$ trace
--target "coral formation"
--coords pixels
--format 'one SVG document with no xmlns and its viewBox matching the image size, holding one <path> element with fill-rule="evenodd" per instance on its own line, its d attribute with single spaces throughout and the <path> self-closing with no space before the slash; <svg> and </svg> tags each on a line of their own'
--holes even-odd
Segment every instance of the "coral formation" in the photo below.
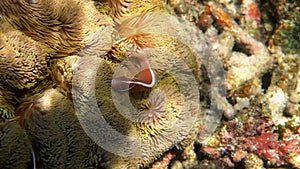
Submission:
<svg viewBox="0 0 300 169">
<path fill-rule="evenodd" d="M 212 14 L 216 19 L 220 25 L 224 28 L 224 31 L 228 31 L 230 35 L 224 36 L 222 37 L 229 37 L 233 36 L 235 43 L 242 43 L 248 49 L 251 56 L 247 56 L 247 53 L 237 52 L 233 51 L 227 61 L 231 63 L 229 64 L 225 62 L 224 64 L 229 66 L 224 68 L 227 68 L 226 88 L 230 90 L 238 88 L 245 82 L 255 77 L 260 76 L 264 73 L 271 69 L 273 64 L 274 56 L 271 55 L 269 50 L 260 42 L 255 39 L 247 32 L 237 25 L 235 21 L 229 17 L 229 15 L 223 11 L 220 7 L 210 2 L 209 7 Z M 219 55 L 223 55 L 223 50 L 217 50 Z M 227 46 L 230 51 L 232 51 L 233 46 Z"/>
<path fill-rule="evenodd" d="M 290 163 L 296 167 L 298 164 L 291 161 L 292 158 L 298 156 L 300 152 L 299 147 L 300 142 L 299 139 L 299 135 L 298 131 L 285 134 L 280 138 L 277 133 L 273 133 L 274 129 L 275 130 L 273 121 L 267 118 L 263 118 L 255 116 L 253 117 L 245 117 L 248 115 L 243 112 L 242 117 L 237 117 L 231 120 L 222 127 L 216 139 L 219 141 L 210 141 L 203 149 L 212 159 L 223 158 L 228 154 L 234 162 L 238 162 L 246 157 L 248 153 L 252 153 L 263 159 L 267 161 L 268 165 L 273 165 L 278 166 L 283 164 Z"/>
<path fill-rule="evenodd" d="M 286 1 L 278 0 L 276 1 L 272 0 L 268 2 L 266 2 L 273 10 L 269 12 L 272 13 L 273 17 L 278 18 L 277 21 L 277 25 L 275 29 L 275 31 L 272 37 L 272 42 L 276 45 L 281 46 L 283 52 L 293 54 L 299 54 L 300 50 L 299 51 L 300 37 L 299 33 L 300 17 L 299 19 L 300 13 L 300 7 L 299 9 L 300 4 L 299 1 Z M 274 11 L 275 8 L 275 13 Z"/>
<path fill-rule="evenodd" d="M 254 154 L 250 153 L 245 157 L 244 161 L 245 163 L 245 168 L 248 169 L 256 168 L 259 169 L 264 169 L 263 165 L 263 161 L 258 157 Z"/>
<path fill-rule="evenodd" d="M 273 16 L 282 16 L 275 19 L 281 23 L 285 18 L 288 23 L 292 25 L 293 32 L 298 32 L 300 28 L 294 27 L 298 21 L 294 20 L 299 16 L 293 15 L 299 11 L 295 2 L 279 1 L 265 2 L 247 0 L 243 1 L 213 1 L 200 3 L 187 1 L 175 1 L 180 3 L 174 6 L 175 10 L 181 5 L 185 6 L 186 11 L 176 12 L 180 17 L 195 22 L 204 31 L 211 43 L 212 48 L 220 59 L 225 69 L 226 78 L 225 83 L 228 93 L 226 99 L 217 93 L 212 93 L 211 97 L 217 101 L 226 118 L 231 121 L 221 123 L 219 133 L 199 141 L 202 146 L 202 151 L 197 155 L 201 156 L 204 152 L 204 157 L 203 164 L 198 166 L 201 168 L 220 167 L 242 167 L 240 161 L 245 161 L 244 167 L 249 168 L 254 165 L 253 161 L 257 161 L 256 167 L 261 168 L 273 166 L 279 166 L 298 167 L 299 160 L 297 161 L 299 154 L 298 144 L 300 139 L 297 130 L 297 121 L 299 121 L 299 115 L 298 88 L 299 56 L 292 45 L 295 41 L 297 33 L 292 33 L 292 36 L 284 33 L 285 29 L 281 29 L 280 23 L 279 26 L 272 37 L 272 26 L 275 27 Z M 266 125 L 271 121 L 273 125 L 262 133 L 250 128 L 260 124 Z M 291 39 L 290 43 L 284 43 L 290 47 L 274 42 L 274 38 L 278 33 L 286 35 L 284 38 L 278 38 L 277 40 Z M 277 11 L 282 10 L 286 13 L 276 13 L 268 11 L 273 9 L 270 5 L 277 6 Z M 290 134 L 283 138 L 278 128 L 289 131 Z M 241 124 L 241 121 L 246 121 L 249 117 L 249 125 Z M 232 124 L 236 130 L 232 131 L 232 128 L 228 128 L 228 123 Z M 257 146 L 256 150 L 250 148 L 251 144 Z M 253 136 L 246 136 L 251 130 Z M 227 140 L 222 140 L 224 135 L 228 136 Z M 290 127 L 285 127 L 292 123 L 292 132 Z M 267 6 L 268 10 L 260 10 Z M 208 155 L 211 160 L 205 160 Z M 285 149 L 290 149 L 290 152 L 286 152 Z M 281 48 L 275 45 L 279 45 L 283 48 Z"/>
</svg>

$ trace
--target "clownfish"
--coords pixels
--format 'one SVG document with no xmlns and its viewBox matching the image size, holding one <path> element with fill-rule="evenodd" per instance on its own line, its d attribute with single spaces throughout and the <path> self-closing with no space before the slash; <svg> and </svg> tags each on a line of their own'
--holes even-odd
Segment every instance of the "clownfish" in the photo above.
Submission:
<svg viewBox="0 0 300 169">
<path fill-rule="evenodd" d="M 131 57 L 137 62 L 133 64 L 138 64 L 137 67 L 139 68 L 138 72 L 131 72 L 135 74 L 134 78 L 129 78 L 124 76 L 113 78 L 111 84 L 112 88 L 118 91 L 130 91 L 134 92 L 143 91 L 154 86 L 156 82 L 156 77 L 154 72 L 150 65 L 148 60 L 146 56 L 140 55 L 135 55 Z"/>
</svg>

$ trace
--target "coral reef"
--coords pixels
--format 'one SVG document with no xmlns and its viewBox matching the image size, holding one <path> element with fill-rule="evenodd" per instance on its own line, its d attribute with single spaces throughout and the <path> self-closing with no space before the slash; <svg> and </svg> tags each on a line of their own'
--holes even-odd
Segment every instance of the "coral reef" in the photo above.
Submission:
<svg viewBox="0 0 300 169">
<path fill-rule="evenodd" d="M 300 10 L 299 6 L 300 4 L 298 1 L 284 1 L 280 0 L 276 1 L 271 0 L 270 2 L 265 2 L 268 4 L 265 4 L 271 6 L 270 9 L 272 8 L 275 9 L 275 13 L 272 9 L 272 12 L 270 11 L 275 18 L 279 18 L 277 20 L 277 26 L 276 26 L 274 34 L 272 36 L 272 42 L 276 45 L 281 46 L 283 52 L 293 54 L 299 54 L 299 47 L 300 41 L 299 30 L 298 28 L 300 24 L 299 20 Z"/>
<path fill-rule="evenodd" d="M 296 20 L 299 16 L 294 14 L 299 12 L 296 2 L 279 1 L 265 2 L 247 0 L 243 1 L 206 1 L 202 3 L 191 1 L 170 1 L 170 5 L 174 7 L 176 14 L 182 18 L 195 23 L 204 31 L 210 41 L 213 52 L 211 56 L 217 55 L 224 66 L 226 78 L 224 83 L 228 92 L 225 99 L 211 88 L 211 100 L 216 100 L 217 107 L 223 111 L 225 117 L 214 135 L 198 141 L 201 145 L 201 151 L 197 154 L 203 163 L 193 168 L 242 167 L 240 161 L 244 162 L 244 168 L 261 168 L 273 166 L 294 167 L 299 167 L 299 134 L 298 129 L 299 113 L 298 90 L 299 54 L 296 54 L 297 47 L 293 47 L 296 41 L 299 30 Z M 281 26 L 284 22 L 294 26 L 288 28 Z M 279 42 L 288 38 L 292 41 L 284 44 Z M 274 5 L 279 12 L 275 13 L 270 11 Z M 270 121 L 272 126 L 262 131 L 262 126 L 270 125 Z M 276 18 L 278 23 L 277 28 L 274 22 L 274 16 L 281 16 Z M 289 133 L 289 135 L 281 133 L 283 131 Z M 260 10 L 267 6 L 267 10 Z M 285 35 L 279 39 L 278 35 Z M 293 30 L 288 33 L 283 33 L 289 30 Z M 226 139 L 221 136 L 228 135 Z M 272 29 L 277 31 L 272 33 Z M 291 122 L 293 127 L 289 127 Z M 252 146 L 257 146 L 254 150 Z"/>
<path fill-rule="evenodd" d="M 225 168 L 300 168 L 300 77 L 299 34 L 299 2 L 279 0 L 262 1 L 258 0 L 206 0 L 202 1 L 180 0 L 157 0 L 153 1 L 127 0 L 38 0 L 34 1 L 18 0 L 2 0 L 0 6 L 0 168 L 170 168 L 174 169 Z"/>
<path fill-rule="evenodd" d="M 300 143 L 298 131 L 293 132 L 288 129 L 288 131 L 280 132 L 281 136 L 274 132 L 275 128 L 273 121 L 267 118 L 262 118 L 258 116 L 254 116 L 246 117 L 244 116 L 249 116 L 245 110 L 244 112 L 235 118 L 226 123 L 220 130 L 219 134 L 215 138 L 215 140 L 210 140 L 208 144 L 202 148 L 208 155 L 210 157 L 214 159 L 223 158 L 229 156 L 233 162 L 239 162 L 245 158 L 248 153 L 252 153 L 256 155 L 264 160 L 266 160 L 268 165 L 278 166 L 289 163 L 293 164 L 296 168 L 299 165 L 291 160 L 300 155 L 299 145 Z M 294 128 L 299 128 L 298 124 L 296 124 L 300 122 L 290 122 L 297 126 Z M 289 135 L 285 133 L 289 131 Z"/>
</svg>

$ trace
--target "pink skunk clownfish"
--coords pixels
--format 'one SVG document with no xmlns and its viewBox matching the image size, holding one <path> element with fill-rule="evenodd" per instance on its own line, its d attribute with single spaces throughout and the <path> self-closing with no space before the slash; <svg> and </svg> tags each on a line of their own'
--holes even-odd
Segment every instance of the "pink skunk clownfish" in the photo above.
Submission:
<svg viewBox="0 0 300 169">
<path fill-rule="evenodd" d="M 139 64 L 135 66 L 139 68 L 138 72 L 131 72 L 135 75 L 133 78 L 129 78 L 124 76 L 113 78 L 111 84 L 113 89 L 120 92 L 125 91 L 130 91 L 134 92 L 143 91 L 154 86 L 156 82 L 156 77 L 154 72 L 150 65 L 148 60 L 146 56 L 140 55 L 136 55 L 132 56 L 136 61 L 137 62 L 133 64 Z"/>
</svg>

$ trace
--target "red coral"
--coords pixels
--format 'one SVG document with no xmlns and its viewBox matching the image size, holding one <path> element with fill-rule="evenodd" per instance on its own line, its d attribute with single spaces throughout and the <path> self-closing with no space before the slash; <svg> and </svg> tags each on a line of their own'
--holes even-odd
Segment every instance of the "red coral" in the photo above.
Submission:
<svg viewBox="0 0 300 169">
<path fill-rule="evenodd" d="M 264 160 L 268 162 L 268 165 L 278 166 L 287 163 L 295 164 L 291 160 L 291 156 L 295 157 L 300 155 L 300 141 L 298 137 L 292 137 L 290 134 L 288 138 L 279 139 L 278 134 L 274 132 L 274 123 L 269 119 L 258 117 L 252 118 L 250 117 L 244 121 L 240 121 L 236 119 L 230 121 L 225 125 L 221 129 L 219 133 L 220 143 L 213 147 L 209 146 L 203 146 L 203 150 L 209 157 L 213 159 L 217 159 L 225 157 L 229 155 L 234 162 L 238 162 L 242 160 L 248 153 L 253 153 L 257 155 Z"/>
<path fill-rule="evenodd" d="M 260 19 L 261 17 L 258 7 L 256 3 L 250 3 L 248 6 L 247 16 L 252 20 L 254 20 L 258 23 L 260 23 Z"/>
<path fill-rule="evenodd" d="M 253 137 L 247 138 L 248 140 L 247 147 L 246 149 L 250 152 L 252 152 L 256 154 L 260 157 L 264 159 L 264 160 L 268 160 L 272 165 L 282 165 L 284 162 L 283 158 L 283 153 L 278 149 L 279 147 L 280 141 L 278 141 L 278 137 L 276 133 L 261 133 L 263 134 Z"/>
<path fill-rule="evenodd" d="M 222 156 L 221 151 L 219 148 L 209 147 L 210 146 L 206 147 L 203 147 L 203 151 L 207 153 L 208 154 L 210 158 L 215 159 L 217 159 L 221 157 Z"/>
<path fill-rule="evenodd" d="M 151 169 L 156 169 L 165 168 L 169 165 L 171 161 L 175 156 L 175 154 L 169 153 L 165 155 L 161 161 L 158 161 L 154 163 L 151 167 Z"/>
</svg>

